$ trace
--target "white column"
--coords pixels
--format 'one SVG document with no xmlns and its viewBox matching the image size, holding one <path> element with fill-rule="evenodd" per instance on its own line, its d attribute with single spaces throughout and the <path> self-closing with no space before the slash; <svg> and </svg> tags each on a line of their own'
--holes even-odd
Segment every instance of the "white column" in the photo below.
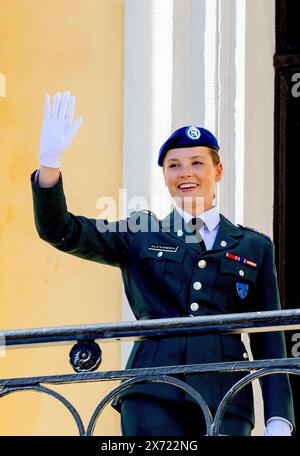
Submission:
<svg viewBox="0 0 300 456">
<path fill-rule="evenodd" d="M 235 222 L 243 224 L 244 222 L 244 196 L 245 174 L 245 88 L 245 51 L 246 9 L 246 0 L 237 0 L 236 5 L 236 45 L 235 60 L 236 76 L 235 119 L 235 167 L 237 171 L 236 173 L 235 194 Z"/>
<path fill-rule="evenodd" d="M 246 0 L 245 68 L 245 130 L 244 139 L 245 147 L 244 215 L 245 225 L 251 226 L 272 236 L 273 216 L 273 191 L 274 187 L 273 170 L 274 154 L 273 150 L 274 110 L 274 82 L 273 57 L 275 50 L 275 0 Z M 256 417 L 258 417 L 255 428 L 252 435 L 262 435 L 264 427 L 263 416 L 263 406 L 261 396 L 261 390 L 257 380 L 254 384 Z"/>
<path fill-rule="evenodd" d="M 273 149 L 274 111 L 274 80 L 273 57 L 275 50 L 275 0 L 246 0 L 246 51 L 245 84 L 246 89 L 245 100 L 245 204 L 245 224 L 252 226 L 272 236 L 273 230 L 273 190 L 274 186 L 273 173 L 273 167 L 274 153 Z"/>
<path fill-rule="evenodd" d="M 125 70 L 124 93 L 124 125 L 123 186 L 127 189 L 129 198 L 139 195 L 148 198 L 150 185 L 149 180 L 149 170 L 152 165 L 152 144 L 153 124 L 152 105 L 153 83 L 152 77 L 153 65 L 152 54 L 153 50 L 152 35 L 152 2 L 148 0 L 125 0 L 125 33 L 124 60 Z"/>
<path fill-rule="evenodd" d="M 243 103 L 244 79 L 243 75 L 244 65 L 243 59 L 244 43 L 244 0 L 174 0 L 174 42 L 173 65 L 173 115 L 172 130 L 184 125 L 193 124 L 206 127 L 218 136 L 221 146 L 221 158 L 224 164 L 225 170 L 220 189 L 217 193 L 217 203 L 221 211 L 234 221 L 243 222 L 243 128 L 244 110 Z"/>
<path fill-rule="evenodd" d="M 171 133 L 172 125 L 172 79 L 173 73 L 172 69 L 173 59 L 173 0 L 152 0 L 152 54 L 150 57 L 152 60 L 152 97 L 151 101 L 152 115 L 152 158 L 150 172 L 150 182 L 151 208 L 158 217 L 162 218 L 169 212 L 171 201 L 162 177 L 162 169 L 157 165 L 158 151 L 162 144 Z"/>
<path fill-rule="evenodd" d="M 217 136 L 218 132 L 218 77 L 219 79 L 218 70 L 219 63 L 218 46 L 219 39 L 218 20 L 218 0 L 206 0 L 205 5 L 205 27 L 203 31 L 204 33 L 204 114 L 204 127 L 208 129 Z"/>
<path fill-rule="evenodd" d="M 158 149 L 171 131 L 172 80 L 173 26 L 173 0 L 125 0 L 125 44 L 124 55 L 125 59 L 124 104 L 124 147 L 123 186 L 127 191 L 128 199 L 138 196 L 144 197 L 149 206 L 158 216 L 162 216 L 160 203 L 163 198 L 170 202 L 162 177 L 162 170 L 157 166 Z M 130 320 L 134 318 L 124 295 L 122 310 L 122 320 Z M 122 366 L 126 362 L 132 343 L 122 343 Z"/>
<path fill-rule="evenodd" d="M 172 131 L 184 125 L 195 125 L 204 126 L 205 104 L 205 94 L 204 90 L 205 72 L 204 36 L 205 24 L 205 0 L 174 0 L 174 14 L 173 65 L 172 124 Z"/>
<path fill-rule="evenodd" d="M 172 87 L 173 21 L 173 0 L 125 0 L 125 66 L 124 133 L 124 162 L 123 183 L 128 192 L 128 198 L 139 196 L 143 197 L 148 201 L 148 206 L 161 217 L 159 202 L 163 196 L 168 200 L 168 195 L 162 177 L 162 172 L 157 163 L 158 152 L 161 145 L 171 132 L 172 104 Z"/>
<path fill-rule="evenodd" d="M 242 219 L 237 220 L 237 206 L 241 210 L 241 205 L 236 202 L 241 201 L 243 190 L 243 163 L 242 158 L 243 150 L 242 146 L 243 140 L 243 118 L 244 114 L 240 104 L 243 97 L 244 84 L 243 75 L 243 66 L 244 64 L 242 60 L 244 41 L 237 42 L 243 39 L 243 27 L 244 23 L 243 8 L 237 8 L 237 4 L 241 5 L 244 0 L 232 0 L 230 1 L 218 0 L 218 75 L 217 79 L 218 85 L 218 110 L 217 131 L 221 149 L 220 153 L 224 168 L 223 178 L 220 184 L 218 199 L 220 211 L 232 221 L 243 223 Z M 240 160 L 236 159 L 240 156 Z"/>
</svg>

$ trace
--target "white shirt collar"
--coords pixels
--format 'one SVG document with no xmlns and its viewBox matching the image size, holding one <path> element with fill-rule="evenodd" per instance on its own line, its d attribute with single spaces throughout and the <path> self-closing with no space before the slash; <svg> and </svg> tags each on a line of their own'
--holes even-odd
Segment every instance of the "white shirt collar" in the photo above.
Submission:
<svg viewBox="0 0 300 456">
<path fill-rule="evenodd" d="M 212 207 L 212 208 L 198 215 L 198 217 L 202 219 L 205 224 L 206 227 L 210 232 L 214 230 L 220 222 L 220 215 L 218 210 L 217 207 Z M 176 205 L 176 209 L 183 219 L 184 219 L 185 223 L 188 223 L 194 216 L 187 212 L 182 210 L 183 209 Z"/>
</svg>

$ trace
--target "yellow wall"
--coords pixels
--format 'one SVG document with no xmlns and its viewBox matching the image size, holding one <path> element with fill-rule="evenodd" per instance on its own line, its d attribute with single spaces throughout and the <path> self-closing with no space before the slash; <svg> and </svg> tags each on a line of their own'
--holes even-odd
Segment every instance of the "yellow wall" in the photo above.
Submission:
<svg viewBox="0 0 300 456">
<path fill-rule="evenodd" d="M 1 308 L 0 329 L 56 326 L 121 320 L 121 284 L 119 270 L 83 260 L 61 253 L 39 239 L 34 227 L 30 183 L 30 175 L 38 166 L 37 154 L 45 94 L 68 89 L 77 96 L 77 115 L 83 116 L 84 122 L 71 148 L 65 152 L 62 170 L 69 211 L 95 218 L 98 214 L 95 201 L 104 194 L 117 198 L 122 176 L 123 98 L 123 0 L 0 0 L 0 71 L 6 79 L 6 97 L 0 99 L 0 162 L 1 169 L 0 192 L 0 256 L 1 260 L 0 291 Z M 0 435 L 76 435 L 76 427 L 61 405 L 53 399 L 42 394 L 23 392 L 0 399 Z M 0 359 L 0 378 L 23 376 L 72 373 L 68 360 L 69 346 L 57 347 L 45 347 L 23 350 L 8 350 L 5 357 Z M 112 382 L 55 387 L 55 389 L 65 395 L 79 411 L 85 423 L 104 394 L 112 388 Z M 108 406 L 95 431 L 95 435 L 119 435 L 119 415 Z M 103 361 L 100 370 L 118 369 L 120 365 L 120 348 L 118 344 L 107 343 L 102 345 Z"/>
</svg>

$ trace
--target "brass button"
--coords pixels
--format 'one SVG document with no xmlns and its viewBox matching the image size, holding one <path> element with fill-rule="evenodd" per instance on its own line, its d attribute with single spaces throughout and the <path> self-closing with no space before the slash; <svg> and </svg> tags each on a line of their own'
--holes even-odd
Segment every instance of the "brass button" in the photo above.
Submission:
<svg viewBox="0 0 300 456">
<path fill-rule="evenodd" d="M 199 290 L 203 287 L 202 286 L 201 282 L 197 281 L 193 283 L 193 287 L 195 290 Z"/>
<path fill-rule="evenodd" d="M 243 277 L 245 274 L 243 270 L 239 270 L 239 275 Z"/>
<path fill-rule="evenodd" d="M 202 269 L 206 267 L 207 264 L 205 260 L 200 260 L 198 263 L 198 267 Z"/>
<path fill-rule="evenodd" d="M 160 250 L 157 254 L 157 258 L 158 256 L 159 258 L 163 256 L 163 252 L 161 251 Z"/>
<path fill-rule="evenodd" d="M 223 248 L 224 247 L 227 245 L 227 242 L 223 240 L 222 240 L 220 244 Z"/>
<path fill-rule="evenodd" d="M 190 309 L 195 312 L 199 310 L 199 304 L 197 302 L 193 302 L 190 306 Z"/>
</svg>

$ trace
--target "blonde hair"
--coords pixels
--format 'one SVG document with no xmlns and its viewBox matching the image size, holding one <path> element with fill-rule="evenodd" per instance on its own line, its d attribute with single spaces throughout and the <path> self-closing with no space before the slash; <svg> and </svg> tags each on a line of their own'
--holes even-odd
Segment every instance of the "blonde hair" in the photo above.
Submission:
<svg viewBox="0 0 300 456">
<path fill-rule="evenodd" d="M 219 154 L 215 149 L 209 148 L 208 147 L 210 155 L 212 159 L 214 166 L 217 166 L 220 162 L 220 158 Z"/>
</svg>

